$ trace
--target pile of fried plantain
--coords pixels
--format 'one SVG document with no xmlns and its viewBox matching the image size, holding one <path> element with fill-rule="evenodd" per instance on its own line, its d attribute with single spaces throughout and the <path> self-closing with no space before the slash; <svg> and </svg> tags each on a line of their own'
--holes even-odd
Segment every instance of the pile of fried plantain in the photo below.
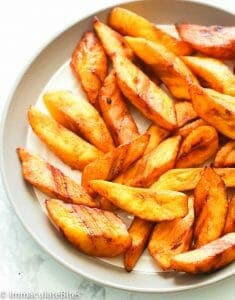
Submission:
<svg viewBox="0 0 235 300">
<path fill-rule="evenodd" d="M 78 85 L 84 90 L 83 96 L 79 98 L 76 92 L 63 89 L 45 92 L 42 98 L 45 108 L 44 112 L 32 105 L 28 111 L 28 122 L 36 136 L 65 164 L 74 170 L 74 178 L 79 178 L 81 172 L 81 182 L 70 178 L 66 168 L 60 169 L 36 154 L 22 147 L 16 148 L 21 163 L 23 179 L 46 195 L 45 205 L 50 221 L 74 247 L 85 254 L 100 257 L 112 257 L 122 255 L 125 271 L 132 271 L 146 248 L 158 266 L 163 269 L 195 274 L 212 272 L 225 266 L 235 260 L 235 194 L 228 193 L 228 188 L 235 188 L 235 77 L 225 59 L 235 59 L 235 27 L 205 26 L 187 23 L 179 23 L 175 25 L 179 37 L 175 37 L 156 26 L 145 18 L 124 8 L 116 7 L 110 11 L 107 24 L 95 17 L 93 23 L 93 31 L 89 30 L 82 35 L 71 55 L 70 67 Z M 145 118 L 146 128 L 142 130 L 132 106 Z M 118 214 L 121 210 L 132 218 L 129 229 Z"/>
</svg>

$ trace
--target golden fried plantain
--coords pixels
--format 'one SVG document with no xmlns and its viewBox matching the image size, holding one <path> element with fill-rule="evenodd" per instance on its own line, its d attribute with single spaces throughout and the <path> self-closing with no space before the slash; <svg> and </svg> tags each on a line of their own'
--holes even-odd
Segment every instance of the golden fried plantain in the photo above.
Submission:
<svg viewBox="0 0 235 300">
<path fill-rule="evenodd" d="M 192 48 L 206 55 L 217 58 L 224 59 L 231 59 L 235 58 L 235 27 L 226 27 L 214 25 L 212 26 L 205 26 L 197 25 L 186 23 L 181 23 L 176 25 L 176 28 L 181 38 L 186 42 L 190 44 Z"/>
<path fill-rule="evenodd" d="M 199 182 L 203 169 L 204 168 L 187 168 L 183 169 L 173 169 L 168 171 L 162 175 L 151 187 L 156 190 L 165 190 L 184 191 L 193 190 Z M 221 176 L 227 188 L 228 187 L 235 187 L 235 168 L 214 168 L 215 172 L 220 176 Z"/>
<path fill-rule="evenodd" d="M 125 171 L 129 166 L 142 156 L 143 154 L 149 139 L 149 135 L 147 133 L 139 137 L 138 137 L 130 143 L 121 145 L 108 153 L 105 154 L 85 167 L 82 174 L 82 185 L 89 193 L 89 194 L 94 196 L 95 194 L 89 185 L 89 181 L 95 179 L 113 180 L 116 177 L 121 173 Z"/>
<path fill-rule="evenodd" d="M 109 200 L 115 205 L 120 208 L 140 218 L 150 221 L 158 221 L 171 220 L 176 218 L 185 216 L 187 212 L 187 196 L 182 193 L 171 191 L 155 191 L 151 189 L 137 188 L 127 186 L 116 183 L 100 180 L 91 180 L 90 183 L 91 188 L 96 192 Z"/>
<path fill-rule="evenodd" d="M 88 143 L 84 140 L 58 123 L 50 117 L 45 114 L 41 112 L 35 107 L 31 107 L 28 112 L 28 119 L 31 126 L 34 132 L 48 147 L 53 153 L 61 159 L 64 163 L 69 165 L 71 168 L 81 170 L 89 163 L 95 160 L 104 153 Z"/>
<path fill-rule="evenodd" d="M 95 106 L 98 110 L 98 94 L 107 73 L 107 59 L 102 46 L 100 42 L 97 38 L 93 32 L 88 31 L 84 34 L 76 47 L 73 52 L 71 61 L 70 65 L 75 75 L 81 84 L 91 104 Z"/>
<path fill-rule="evenodd" d="M 162 89 L 157 86 L 138 68 L 128 59 L 119 55 L 114 57 L 114 67 L 116 74 L 118 84 L 122 92 L 130 101 L 133 105 L 137 107 L 144 116 L 155 123 L 166 129 L 173 130 L 176 126 L 176 119 L 173 101 Z"/>
<path fill-rule="evenodd" d="M 51 199 L 46 201 L 46 206 L 50 219 L 68 241 L 77 248 L 84 253 L 92 256 L 107 257 L 113 257 L 121 254 L 131 245 L 131 239 L 123 222 L 113 213 L 96 208 L 91 208 L 81 205 L 68 204 L 56 199 Z"/>
<path fill-rule="evenodd" d="M 181 145 L 179 153 L 177 159 L 176 168 L 182 168 L 195 167 L 200 165 L 204 163 L 216 153 L 218 149 L 218 135 L 215 129 L 211 126 L 200 126 L 192 131 L 183 141 Z"/>
<path fill-rule="evenodd" d="M 125 268 L 128 272 L 132 271 L 134 267 L 138 261 L 146 246 L 154 225 L 154 223 L 141 219 L 135 216 L 128 230 L 130 236 L 132 240 L 131 246 L 128 248 L 124 255 L 124 264 Z"/>
<path fill-rule="evenodd" d="M 185 63 L 195 75 L 202 79 L 206 82 L 206 86 L 215 90 L 219 92 L 233 96 L 235 96 L 235 76 L 230 70 L 227 65 L 226 65 L 221 61 L 213 58 L 205 57 L 186 56 L 182 58 Z"/>
<path fill-rule="evenodd" d="M 190 84 L 199 84 L 196 78 L 182 60 L 173 53 L 159 43 L 149 41 L 149 40 L 142 38 L 125 37 L 125 38 L 132 49 L 137 56 L 153 68 L 155 72 L 166 86 L 174 97 L 181 99 L 189 100 L 191 99 L 188 90 Z"/>
<path fill-rule="evenodd" d="M 156 148 L 162 141 L 170 135 L 170 132 L 167 130 L 162 128 L 155 124 L 151 124 L 147 130 L 146 132 L 151 135 L 147 146 L 145 150 L 144 155 L 150 152 Z"/>
<path fill-rule="evenodd" d="M 214 166 L 217 167 L 230 167 L 235 166 L 235 141 L 231 141 L 222 146 L 221 148 L 217 153 L 216 158 L 215 156 Z"/>
<path fill-rule="evenodd" d="M 194 226 L 194 244 L 196 248 L 198 248 L 218 238 L 222 235 L 225 223 L 226 215 L 227 213 L 228 203 L 225 185 L 222 179 L 217 175 L 213 169 L 208 167 L 209 168 L 205 168 L 197 185 L 194 191 L 194 205 L 196 218 Z"/>
<path fill-rule="evenodd" d="M 235 97 L 223 94 L 210 89 L 206 89 L 195 85 L 192 85 L 189 90 L 191 96 L 194 109 L 200 117 L 214 127 L 220 132 L 226 136 L 235 139 Z"/>
<path fill-rule="evenodd" d="M 225 224 L 224 230 L 224 234 L 231 232 L 235 232 L 235 195 L 234 193 L 229 203 L 228 208 Z"/>
<path fill-rule="evenodd" d="M 134 55 L 132 50 L 127 43 L 122 35 L 115 31 L 111 28 L 102 22 L 96 17 L 95 16 L 93 23 L 94 28 L 100 40 L 107 55 L 111 58 L 112 58 L 113 54 L 117 54 L 125 56 L 130 59 L 132 59 Z"/>
<path fill-rule="evenodd" d="M 183 102 L 178 102 L 175 104 L 175 108 L 177 120 L 178 127 L 181 127 L 197 118 L 197 113 L 195 112 L 191 103 L 187 101 L 181 101 Z"/>
<path fill-rule="evenodd" d="M 68 91 L 58 91 L 56 92 L 52 92 L 46 93 L 43 97 L 44 102 L 47 108 L 54 119 L 63 126 L 81 136 L 96 147 L 103 152 L 108 152 L 114 148 L 113 140 L 103 120 L 100 115 L 92 105 L 87 101 L 77 97 L 76 95 Z"/>
<path fill-rule="evenodd" d="M 119 32 L 124 35 L 128 35 L 136 37 L 142 37 L 152 41 L 160 43 L 166 47 L 177 55 L 187 55 L 192 53 L 191 47 L 185 42 L 174 37 L 163 31 L 150 22 L 144 18 L 124 8 L 116 7 L 111 12 L 109 18 L 109 25 L 113 28 Z"/>
<path fill-rule="evenodd" d="M 171 265 L 172 269 L 177 271 L 195 274 L 203 273 L 207 273 L 215 271 L 227 265 L 235 260 L 235 233 L 229 233 L 220 238 L 209 243 L 197 249 L 193 250 L 183 253 L 177 255 L 172 258 Z"/>
<path fill-rule="evenodd" d="M 80 204 L 92 207 L 98 207 L 98 203 L 92 199 L 83 187 L 67 176 L 61 171 L 57 168 L 47 162 L 39 156 L 35 154 L 29 152 L 23 148 L 17 148 L 17 152 L 21 162 L 22 166 L 22 174 L 25 180 L 38 189 L 47 195 L 51 197 L 55 197 L 69 203 Z"/>
<path fill-rule="evenodd" d="M 100 91 L 99 97 L 99 101 L 100 111 L 103 118 L 112 135 L 113 138 L 117 146 L 121 144 L 130 142 L 139 135 L 138 129 L 136 124 L 132 116 L 121 92 L 118 86 L 116 81 L 115 72 L 112 70 L 106 78 Z"/>
<path fill-rule="evenodd" d="M 156 224 L 155 226 L 148 245 L 148 249 L 150 254 L 161 268 L 164 270 L 169 270 L 171 267 L 171 258 L 175 255 L 189 250 L 191 246 L 193 229 L 194 217 L 193 201 L 193 197 L 189 197 L 188 202 L 188 212 L 186 216 L 182 218 L 178 218 L 174 220 L 170 221 L 166 221 Z"/>
<path fill-rule="evenodd" d="M 115 182 L 131 186 L 142 187 L 149 187 L 152 183 L 156 181 L 159 176 L 168 170 L 173 168 L 175 164 L 180 145 L 181 140 L 181 136 L 174 136 L 167 139 L 162 142 L 155 148 L 153 150 L 146 154 L 128 169 L 115 179 Z"/>
<path fill-rule="evenodd" d="M 180 128 L 175 131 L 176 136 L 177 135 L 181 135 L 184 138 L 190 134 L 192 130 L 193 130 L 199 127 L 200 126 L 208 125 L 208 123 L 202 119 L 200 119 L 200 118 L 192 122 L 187 124 Z"/>
</svg>

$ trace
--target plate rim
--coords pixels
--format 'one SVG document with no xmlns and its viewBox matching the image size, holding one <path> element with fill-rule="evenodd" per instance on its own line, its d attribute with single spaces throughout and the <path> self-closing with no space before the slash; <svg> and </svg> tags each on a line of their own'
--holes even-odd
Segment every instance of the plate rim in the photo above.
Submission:
<svg viewBox="0 0 235 300">
<path fill-rule="evenodd" d="M 193 286 L 175 287 L 168 289 L 164 288 L 164 289 L 159 288 L 155 289 L 151 288 L 137 288 L 133 289 L 133 287 L 123 286 L 108 279 L 103 280 L 95 277 L 93 274 L 84 272 L 84 270 L 79 270 L 79 271 L 70 264 L 60 257 L 47 246 L 46 243 L 42 242 L 34 231 L 32 231 L 20 214 L 16 207 L 5 175 L 4 158 L 4 150 L 3 148 L 5 127 L 10 105 L 16 91 L 22 79 L 30 67 L 41 53 L 61 35 L 65 32 L 70 29 L 78 23 L 94 15 L 116 6 L 120 6 L 137 2 L 141 2 L 144 0 L 131 0 L 129 1 L 119 1 L 114 4 L 107 4 L 101 9 L 87 13 L 73 21 L 62 29 L 58 30 L 45 40 L 26 61 L 15 79 L 9 92 L 5 99 L 1 115 L 0 127 L 0 140 L 1 144 L 0 149 L 0 170 L 4 191 L 10 204 L 11 204 L 18 219 L 24 228 L 41 248 L 42 249 L 60 264 L 70 270 L 77 275 L 80 275 L 96 283 L 113 288 L 115 288 L 131 292 L 146 293 L 153 293 L 160 294 L 158 293 L 170 294 L 183 291 L 187 291 L 212 285 L 229 278 L 235 275 L 235 270 L 225 274 L 219 275 L 215 278 L 208 279 L 207 281 L 194 284 Z M 222 8 L 216 4 L 212 4 L 206 3 L 202 0 L 175 0 L 175 2 L 185 2 L 197 4 L 210 8 L 210 7 L 235 16 L 235 13 L 226 8 Z"/>
</svg>

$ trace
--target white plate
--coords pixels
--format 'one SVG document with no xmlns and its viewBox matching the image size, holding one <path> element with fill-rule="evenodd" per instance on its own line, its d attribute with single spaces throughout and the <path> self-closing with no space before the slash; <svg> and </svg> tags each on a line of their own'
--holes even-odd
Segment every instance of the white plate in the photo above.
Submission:
<svg viewBox="0 0 235 300">
<path fill-rule="evenodd" d="M 15 152 L 16 147 L 27 144 L 28 148 L 37 152 L 62 169 L 66 173 L 79 180 L 80 172 L 72 171 L 53 155 L 28 129 L 26 114 L 27 109 L 30 105 L 35 103 L 43 109 L 41 101 L 41 95 L 45 90 L 62 89 L 69 89 L 79 94 L 83 94 L 77 82 L 72 75 L 68 63 L 72 51 L 83 32 L 91 28 L 93 16 L 84 19 L 62 33 L 37 55 L 26 71 L 17 85 L 6 108 L 2 128 L 2 136 L 1 167 L 6 190 L 18 215 L 25 227 L 45 250 L 62 263 L 74 271 L 100 283 L 127 290 L 151 292 L 165 292 L 176 291 L 198 287 L 218 281 L 235 273 L 235 265 L 233 264 L 213 274 L 201 276 L 193 276 L 171 272 L 162 272 L 153 262 L 146 251 L 132 273 L 128 273 L 124 270 L 121 258 L 109 259 L 101 259 L 85 256 L 69 245 L 51 225 L 39 203 L 43 203 L 45 197 L 41 192 L 36 192 L 24 182 L 21 175 L 20 164 Z M 154 0 L 150 1 L 140 1 L 122 5 L 146 17 L 156 24 L 173 24 L 180 21 L 187 21 L 200 24 L 211 24 L 234 25 L 234 16 L 221 10 L 197 3 L 171 0 L 160 1 Z M 96 14 L 101 20 L 105 20 L 109 9 Z M 139 114 L 135 114 L 138 122 L 142 130 L 145 126 Z"/>
</svg>

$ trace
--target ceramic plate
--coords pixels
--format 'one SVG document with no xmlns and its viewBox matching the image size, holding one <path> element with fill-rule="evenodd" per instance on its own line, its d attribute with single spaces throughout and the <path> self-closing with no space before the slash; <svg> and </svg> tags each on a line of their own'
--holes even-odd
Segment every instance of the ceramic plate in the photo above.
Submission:
<svg viewBox="0 0 235 300">
<path fill-rule="evenodd" d="M 84 31 L 91 29 L 93 16 L 89 16 L 67 29 L 45 47 L 33 60 L 17 84 L 7 105 L 2 126 L 1 161 L 1 167 L 7 193 L 19 217 L 26 228 L 40 245 L 57 260 L 72 270 L 97 282 L 114 287 L 133 291 L 152 292 L 171 292 L 203 286 L 235 274 L 235 264 L 230 265 L 222 270 L 210 275 L 198 276 L 193 276 L 171 272 L 162 272 L 154 263 L 146 250 L 132 273 L 128 273 L 124 270 L 121 256 L 114 259 L 101 259 L 89 257 L 82 254 L 68 244 L 50 224 L 45 213 L 44 204 L 45 196 L 25 183 L 22 178 L 20 164 L 15 151 L 16 147 L 23 146 L 40 154 L 53 164 L 57 166 L 67 174 L 79 180 L 80 176 L 79 172 L 72 171 L 53 155 L 37 138 L 28 127 L 26 113 L 29 106 L 35 104 L 45 111 L 40 96 L 47 90 L 68 89 L 73 91 L 82 97 L 84 96 L 80 86 L 74 78 L 69 67 L 69 59 L 74 48 Z M 120 5 L 140 14 L 174 34 L 173 27 L 169 25 L 183 20 L 206 25 L 211 24 L 234 25 L 234 15 L 224 11 L 198 3 L 170 0 L 152 0 L 132 2 Z M 147 124 L 137 111 L 133 110 L 136 119 L 140 130 L 144 130 Z M 110 8 L 95 14 L 105 22 Z M 129 223 L 130 217 L 125 214 L 124 221 Z"/>
</svg>

